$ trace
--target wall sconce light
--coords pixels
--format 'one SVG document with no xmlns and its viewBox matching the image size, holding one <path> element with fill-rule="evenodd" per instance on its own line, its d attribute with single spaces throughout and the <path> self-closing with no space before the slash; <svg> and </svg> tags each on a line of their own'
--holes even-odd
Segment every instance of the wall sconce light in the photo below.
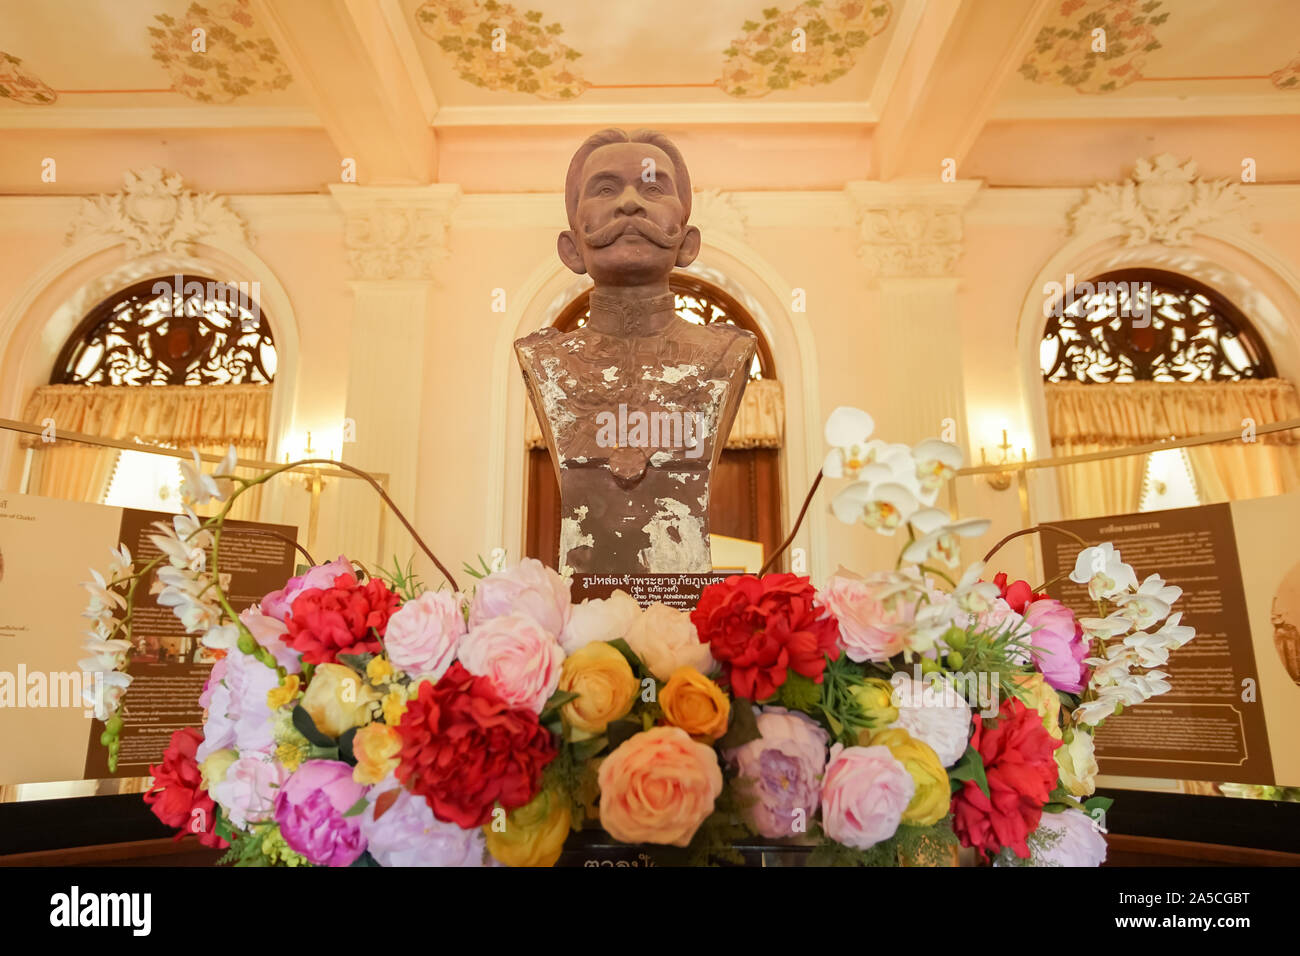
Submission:
<svg viewBox="0 0 1300 956">
<path fill-rule="evenodd" d="M 306 472 L 293 474 L 292 480 L 296 482 L 300 481 L 310 496 L 310 502 L 308 526 L 308 550 L 314 548 L 317 535 L 320 501 L 325 484 L 321 468 L 314 465 L 308 466 Z M 301 454 L 301 459 L 309 459 L 317 457 L 317 452 L 312 446 L 311 432 L 307 431 L 306 444 Z M 285 451 L 285 462 L 290 462 L 290 453 Z M 333 461 L 335 455 L 330 451 L 327 456 Z"/>
<path fill-rule="evenodd" d="M 981 465 L 1006 465 L 1012 462 L 1010 452 L 1013 447 L 1008 438 L 1005 427 L 1002 431 L 1002 443 L 995 448 L 1001 453 L 996 462 L 989 463 L 986 449 L 981 446 Z M 990 488 L 999 491 L 1003 491 L 1009 489 L 1012 479 L 1012 475 L 1010 470 L 988 473 L 983 476 Z M 1020 450 L 1020 463 L 1027 461 L 1027 453 L 1023 446 Z"/>
</svg>

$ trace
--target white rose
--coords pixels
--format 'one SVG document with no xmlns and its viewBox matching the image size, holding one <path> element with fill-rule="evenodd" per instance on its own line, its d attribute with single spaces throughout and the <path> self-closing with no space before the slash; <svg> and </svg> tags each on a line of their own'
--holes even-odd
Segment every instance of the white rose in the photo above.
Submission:
<svg viewBox="0 0 1300 956">
<path fill-rule="evenodd" d="M 706 675 L 710 674 L 716 666 L 707 645 L 700 642 L 697 631 L 688 614 L 658 602 L 645 609 L 626 635 L 627 643 L 656 678 L 666 682 L 675 670 L 682 667 L 691 667 Z"/>
<path fill-rule="evenodd" d="M 568 623 L 559 638 L 566 655 L 571 655 L 584 646 L 595 641 L 608 642 L 625 637 L 642 613 L 639 605 L 626 591 L 615 590 L 608 599 L 588 599 L 571 607 Z"/>
<path fill-rule="evenodd" d="M 517 565 L 488 575 L 477 584 L 470 611 L 469 624 L 471 628 L 493 618 L 519 613 L 530 615 L 548 634 L 557 636 L 563 633 L 570 611 L 570 582 L 534 558 L 526 558 Z"/>
<path fill-rule="evenodd" d="M 445 591 L 429 591 L 404 604 L 390 617 L 385 631 L 384 644 L 393 665 L 415 677 L 427 677 L 435 681 L 439 680 L 455 658 L 458 645 L 466 632 L 465 620 L 461 608 L 461 596 Z"/>
<path fill-rule="evenodd" d="M 898 719 L 889 726 L 906 728 L 910 735 L 931 747 L 944 767 L 952 766 L 961 758 L 968 746 L 972 714 L 970 706 L 948 682 L 936 681 L 934 685 L 917 681 L 902 672 L 897 672 L 889 679 L 895 690 L 891 701 L 899 710 Z"/>
</svg>

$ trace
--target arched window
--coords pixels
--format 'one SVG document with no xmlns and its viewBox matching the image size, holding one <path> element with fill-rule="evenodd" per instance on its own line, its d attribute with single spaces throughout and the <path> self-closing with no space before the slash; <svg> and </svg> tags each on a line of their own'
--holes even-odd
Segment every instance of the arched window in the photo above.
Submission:
<svg viewBox="0 0 1300 956">
<path fill-rule="evenodd" d="M 737 436 L 745 421 L 764 417 L 756 414 L 746 417 L 743 406 L 712 478 L 710 501 L 710 533 L 761 543 L 765 557 L 777 548 L 781 540 L 780 429 L 767 429 L 763 435 Z M 758 324 L 738 301 L 723 290 L 692 275 L 678 272 L 670 277 L 670 288 L 675 294 L 677 316 L 698 325 L 725 322 L 753 332 L 758 344 L 744 401 L 748 405 L 774 401 L 780 405 L 780 392 L 770 348 Z M 551 459 L 537 432 L 529 436 L 525 553 L 553 567 L 557 561 L 561 518 L 559 489 Z M 589 289 L 570 302 L 559 314 L 552 326 L 565 333 L 584 325 L 589 314 Z"/>
<path fill-rule="evenodd" d="M 1045 329 L 1039 357 L 1045 382 L 1113 383 L 1151 381 L 1238 381 L 1249 378 L 1269 378 L 1275 375 L 1271 358 L 1251 326 L 1238 309 L 1212 289 L 1182 275 L 1158 270 L 1121 270 L 1075 286 L 1070 303 L 1059 303 Z"/>
<path fill-rule="evenodd" d="M 51 384 L 108 385 L 112 386 L 270 384 L 275 376 L 276 352 L 269 327 L 249 289 L 193 275 L 179 275 L 143 281 L 125 289 L 93 309 L 65 344 L 51 376 Z"/>
<path fill-rule="evenodd" d="M 1047 390 L 1054 453 L 1077 454 L 1221 430 L 1202 410 L 1216 403 L 1232 417 L 1244 383 L 1275 379 L 1275 367 L 1266 347 L 1243 313 L 1217 291 L 1184 275 L 1153 269 L 1128 269 L 1106 273 L 1076 285 L 1052 305 L 1040 347 L 1040 367 Z M 1212 474 L 1212 451 L 1168 449 L 1140 458 L 1065 467 L 1066 509 L 1074 514 L 1156 510 L 1192 505 L 1208 501 L 1201 481 L 1222 485 Z M 1230 427 L 1250 412 L 1244 404 Z"/>
<path fill-rule="evenodd" d="M 276 351 L 269 323 L 259 306 L 257 284 L 233 284 L 190 273 L 144 279 L 116 293 L 92 308 L 65 343 L 50 374 L 50 385 L 37 389 L 28 405 L 27 420 L 37 423 L 52 421 L 59 430 L 173 448 L 220 453 L 233 443 L 241 457 L 265 457 L 272 385 L 276 371 Z M 49 447 L 34 445 L 40 460 L 36 490 L 45 495 L 157 510 L 179 511 L 179 471 L 176 460 L 158 455 L 55 442 Z M 253 492 L 237 504 L 238 517 L 254 517 L 259 497 Z"/>
</svg>

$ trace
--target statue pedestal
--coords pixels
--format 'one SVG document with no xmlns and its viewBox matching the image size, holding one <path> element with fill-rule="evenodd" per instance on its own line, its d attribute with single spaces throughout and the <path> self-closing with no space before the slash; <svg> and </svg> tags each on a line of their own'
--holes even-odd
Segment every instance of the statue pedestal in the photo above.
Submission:
<svg viewBox="0 0 1300 956">
<path fill-rule="evenodd" d="M 575 574 L 572 579 L 571 599 L 575 604 L 589 598 L 606 599 L 616 590 L 623 590 L 635 599 L 642 608 L 658 601 L 677 610 L 690 611 L 697 606 L 702 590 L 709 585 L 731 576 L 736 572 L 714 572 L 701 573 L 613 574 Z"/>
</svg>

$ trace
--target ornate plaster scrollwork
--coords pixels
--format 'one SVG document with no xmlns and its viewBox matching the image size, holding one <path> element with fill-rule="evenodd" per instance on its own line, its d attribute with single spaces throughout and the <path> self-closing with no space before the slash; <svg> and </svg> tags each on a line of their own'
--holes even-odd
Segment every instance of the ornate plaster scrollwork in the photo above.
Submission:
<svg viewBox="0 0 1300 956">
<path fill-rule="evenodd" d="M 133 257 L 155 253 L 192 254 L 194 242 L 214 236 L 227 237 L 246 244 L 250 238 L 246 225 L 229 207 L 225 198 L 186 189 L 181 176 L 156 167 L 124 172 L 124 189 L 118 192 L 83 199 L 67 236 L 69 244 L 88 237 L 105 236 L 116 238 L 127 245 L 128 254 Z"/>
<path fill-rule="evenodd" d="M 1125 235 L 1126 245 L 1135 246 L 1156 243 L 1173 246 L 1185 245 L 1209 223 L 1238 221 L 1248 200 L 1240 184 L 1228 179 L 1208 180 L 1200 178 L 1195 161 L 1180 162 L 1168 153 L 1138 161 L 1128 181 L 1116 183 L 1099 183 L 1087 190 L 1083 202 L 1069 213 L 1072 234 L 1078 234 L 1094 227 L 1118 227 Z"/>
<path fill-rule="evenodd" d="M 451 212 L 460 194 L 455 187 L 436 184 L 428 187 L 376 187 L 338 186 L 330 188 L 346 217 L 344 237 L 347 257 L 355 278 L 369 280 L 428 280 L 433 278 L 436 265 L 448 256 L 447 229 Z"/>
</svg>

